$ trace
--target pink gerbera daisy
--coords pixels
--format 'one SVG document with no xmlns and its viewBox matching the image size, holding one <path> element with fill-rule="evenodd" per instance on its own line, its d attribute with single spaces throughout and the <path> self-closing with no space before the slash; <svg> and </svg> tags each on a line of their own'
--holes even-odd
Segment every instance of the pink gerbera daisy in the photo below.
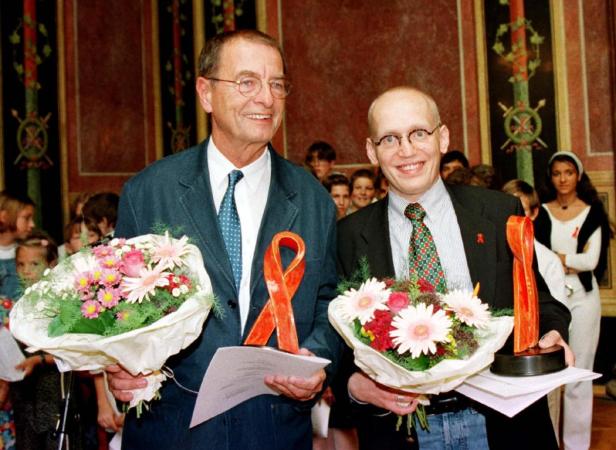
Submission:
<svg viewBox="0 0 616 450">
<path fill-rule="evenodd" d="M 155 245 L 151 252 L 151 260 L 156 263 L 158 263 L 161 270 L 170 269 L 176 266 L 182 266 L 184 263 L 182 259 L 189 251 L 188 242 L 188 237 L 184 236 L 180 239 L 172 239 L 167 231 L 164 236 L 159 236 L 155 238 Z"/>
<path fill-rule="evenodd" d="M 459 320 L 467 325 L 479 328 L 486 328 L 491 315 L 488 309 L 488 305 L 484 303 L 470 291 L 467 292 L 458 290 L 454 290 L 443 297 L 443 302 L 447 305 L 449 310 L 453 311 Z"/>
<path fill-rule="evenodd" d="M 84 317 L 89 318 L 97 318 L 101 310 L 101 306 L 100 303 L 94 300 L 88 300 L 83 303 L 81 307 L 81 311 Z"/>
<path fill-rule="evenodd" d="M 163 287 L 168 285 L 169 281 L 167 277 L 171 274 L 167 272 L 162 272 L 156 268 L 155 269 L 143 268 L 140 272 L 140 277 L 125 277 L 122 281 L 121 287 L 123 292 L 127 297 L 127 302 L 132 303 L 138 302 L 140 303 L 145 299 L 149 298 L 149 295 L 153 293 L 157 287 Z"/>
<path fill-rule="evenodd" d="M 452 325 L 451 319 L 446 315 L 445 311 L 441 309 L 434 313 L 433 306 L 420 303 L 416 306 L 410 306 L 400 311 L 398 316 L 395 317 L 392 323 L 393 329 L 390 334 L 394 342 L 398 347 L 397 351 L 401 354 L 410 351 L 412 358 L 418 357 L 423 353 L 427 355 L 437 353 L 436 343 L 449 341 L 450 329 Z"/>
<path fill-rule="evenodd" d="M 358 318 L 362 325 L 373 319 L 375 310 L 387 310 L 386 303 L 389 297 L 390 291 L 386 287 L 385 283 L 372 278 L 363 283 L 358 290 L 352 289 L 345 292 L 340 298 L 345 301 L 340 304 L 344 306 L 341 310 L 342 317 L 350 322 Z"/>
<path fill-rule="evenodd" d="M 109 309 L 117 305 L 121 297 L 121 293 L 119 289 L 115 288 L 106 288 L 98 291 L 97 298 L 102 307 Z"/>
</svg>

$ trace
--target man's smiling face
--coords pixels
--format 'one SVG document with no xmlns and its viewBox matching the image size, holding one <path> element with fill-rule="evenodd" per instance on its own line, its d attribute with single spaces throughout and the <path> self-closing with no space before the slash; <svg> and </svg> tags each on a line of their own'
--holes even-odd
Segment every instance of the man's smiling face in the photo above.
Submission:
<svg viewBox="0 0 616 450">
<path fill-rule="evenodd" d="M 449 143 L 449 132 L 446 126 L 441 126 L 422 144 L 411 144 L 408 139 L 409 132 L 416 129 L 433 130 L 438 124 L 439 120 L 436 106 L 422 93 L 409 89 L 393 89 L 377 98 L 371 108 L 369 116 L 371 138 L 367 139 L 366 147 L 368 156 L 371 162 L 380 166 L 389 183 L 391 190 L 410 202 L 416 202 L 439 178 L 439 165 L 441 157 L 447 150 Z M 384 149 L 374 144 L 387 135 L 401 136 L 401 145 L 393 149 Z"/>
</svg>

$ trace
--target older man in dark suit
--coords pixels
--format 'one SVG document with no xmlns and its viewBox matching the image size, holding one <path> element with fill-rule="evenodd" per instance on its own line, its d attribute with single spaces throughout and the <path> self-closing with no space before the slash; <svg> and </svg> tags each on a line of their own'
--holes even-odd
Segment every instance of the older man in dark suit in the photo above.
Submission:
<svg viewBox="0 0 616 450">
<path fill-rule="evenodd" d="M 481 287 L 480 298 L 495 308 L 513 307 L 512 256 L 506 241 L 506 221 L 510 215 L 524 215 L 519 200 L 497 192 L 465 186 L 445 186 L 439 175 L 439 162 L 449 145 L 449 130 L 441 122 L 436 102 L 428 95 L 410 87 L 400 87 L 386 91 L 373 102 L 368 113 L 370 135 L 366 145 L 368 157 L 373 164 L 378 164 L 389 181 L 390 188 L 388 197 L 348 217 L 338 224 L 338 262 L 341 275 L 348 277 L 355 271 L 361 258 L 367 257 L 372 274 L 378 277 L 406 277 L 413 264 L 409 259 L 409 242 L 414 227 L 405 213 L 411 205 L 426 212 L 423 222 L 430 231 L 441 265 L 447 287 L 471 290 L 478 281 Z M 414 395 L 395 391 L 379 385 L 358 370 L 350 376 L 348 383 L 349 392 L 356 403 L 368 403 L 383 409 L 379 411 L 359 406 L 360 449 L 408 449 L 411 445 L 405 435 L 406 431 L 395 432 L 395 416 L 382 414 L 388 410 L 401 415 L 415 409 Z M 433 397 L 429 413 L 430 432 L 418 430 L 420 449 L 463 448 L 487 448 L 486 419 L 469 400 L 454 394 Z M 541 403 L 509 422 L 502 416 L 486 412 L 491 448 L 525 447 L 522 442 L 532 443 L 532 448 L 557 448 L 545 403 Z M 541 302 L 541 332 L 545 333 L 539 345 L 547 347 L 557 343 L 564 345 L 570 316 L 566 308 L 551 298 L 538 276 Z M 532 436 L 521 438 L 525 433 L 518 425 L 533 427 Z"/>
<path fill-rule="evenodd" d="M 125 185 L 121 196 L 116 236 L 129 237 L 150 232 L 156 222 L 181 229 L 199 248 L 223 314 L 209 316 L 199 340 L 167 362 L 176 379 L 167 381 L 160 392 L 161 398 L 139 419 L 132 412 L 127 416 L 123 436 L 123 449 L 310 449 L 312 445 L 310 415 L 311 401 L 322 389 L 327 373 L 322 370 L 308 378 L 269 376 L 263 381 L 282 395 L 263 395 L 247 401 L 191 429 L 189 425 L 201 381 L 214 353 L 219 347 L 241 345 L 269 296 L 263 277 L 263 256 L 274 235 L 285 229 L 300 235 L 306 243 L 305 274 L 292 302 L 298 337 L 304 353 L 310 352 L 334 361 L 327 370 L 331 376 L 342 346 L 340 340 L 327 321 L 327 308 L 336 288 L 335 247 L 335 208 L 327 193 L 308 172 L 284 160 L 268 144 L 279 126 L 289 90 L 282 53 L 277 43 L 267 35 L 254 31 L 241 31 L 217 36 L 209 41 L 202 53 L 196 87 L 201 106 L 211 115 L 212 133 L 210 138 L 199 145 L 151 165 Z M 126 401 L 132 397 L 127 389 L 143 386 L 143 378 L 133 379 L 117 366 L 107 369 L 112 376 L 111 386 L 117 399 Z M 282 248 L 283 266 L 287 266 L 294 255 Z M 237 236 L 228 238 L 229 230 L 235 230 Z M 273 337 L 268 345 L 277 346 Z"/>
</svg>

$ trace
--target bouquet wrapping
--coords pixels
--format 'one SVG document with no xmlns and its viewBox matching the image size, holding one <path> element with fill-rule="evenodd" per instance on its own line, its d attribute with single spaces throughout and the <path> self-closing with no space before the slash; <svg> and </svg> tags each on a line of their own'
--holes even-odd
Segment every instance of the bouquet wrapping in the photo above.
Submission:
<svg viewBox="0 0 616 450">
<path fill-rule="evenodd" d="M 197 247 L 187 243 L 186 237 L 179 240 L 166 236 L 149 234 L 126 240 L 114 239 L 101 251 L 97 247 L 80 252 L 63 261 L 44 276 L 42 280 L 27 289 L 11 311 L 11 332 L 33 352 L 41 350 L 54 356 L 60 370 L 97 371 L 111 364 L 119 364 L 134 375 L 141 374 L 148 375 L 148 388 L 135 391 L 130 406 L 136 406 L 155 397 L 165 376 L 160 371 L 167 359 L 188 346 L 200 336 L 205 321 L 214 303 L 211 284 L 204 267 L 202 257 Z M 165 309 L 152 324 L 145 320 L 130 321 L 129 316 L 139 317 L 146 309 L 151 312 L 153 307 Z M 67 306 L 77 301 L 81 302 L 82 317 Z M 100 279 L 119 278 L 105 285 Z M 160 298 L 169 302 L 154 303 Z"/>
<path fill-rule="evenodd" d="M 348 290 L 331 302 L 329 308 L 329 321 L 354 351 L 355 364 L 373 380 L 389 387 L 420 394 L 437 394 L 455 389 L 468 377 L 487 367 L 494 360 L 494 353 L 503 346 L 513 328 L 513 317 L 493 317 L 474 293 L 457 291 L 444 295 L 434 293 L 429 286 L 424 290 L 425 283 L 382 281 L 370 279 L 357 288 Z M 459 338 L 460 333 L 469 336 L 473 344 L 465 347 Z M 373 326 L 379 317 L 386 317 L 386 325 L 379 327 Z M 464 327 L 457 331 L 452 331 L 454 327 Z M 415 365 L 419 370 L 409 370 Z"/>
</svg>

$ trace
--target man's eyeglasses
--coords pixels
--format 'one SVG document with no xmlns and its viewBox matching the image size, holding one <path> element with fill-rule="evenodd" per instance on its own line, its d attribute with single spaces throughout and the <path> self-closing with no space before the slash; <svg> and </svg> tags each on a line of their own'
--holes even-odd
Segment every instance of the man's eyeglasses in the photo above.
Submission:
<svg viewBox="0 0 616 450">
<path fill-rule="evenodd" d="M 425 144 L 433 134 L 442 124 L 439 123 L 430 131 L 423 129 L 413 129 L 405 136 L 412 145 L 418 145 Z M 396 149 L 402 146 L 402 136 L 393 134 L 389 134 L 381 137 L 378 141 L 373 141 L 375 146 L 379 146 L 385 149 Z"/>
<path fill-rule="evenodd" d="M 263 82 L 260 78 L 248 76 L 244 76 L 236 80 L 228 80 L 211 77 L 204 77 L 209 80 L 232 83 L 236 85 L 239 92 L 246 97 L 256 97 L 261 91 Z M 270 88 L 272 96 L 279 99 L 284 99 L 289 95 L 291 86 L 287 80 L 283 79 L 276 79 L 267 82 Z"/>
</svg>

